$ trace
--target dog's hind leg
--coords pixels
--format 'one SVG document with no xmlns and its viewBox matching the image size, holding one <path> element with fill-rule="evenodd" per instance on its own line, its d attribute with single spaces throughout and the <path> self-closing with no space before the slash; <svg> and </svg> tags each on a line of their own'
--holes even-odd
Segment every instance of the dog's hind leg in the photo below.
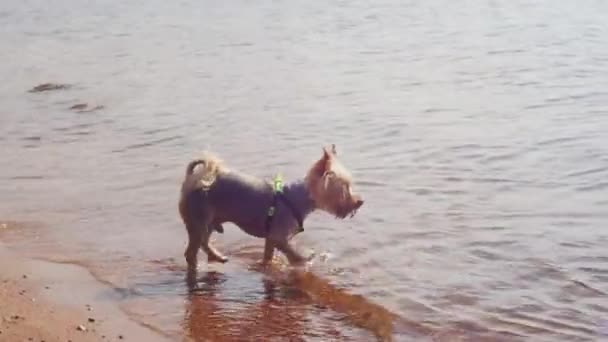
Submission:
<svg viewBox="0 0 608 342">
<path fill-rule="evenodd" d="M 188 239 L 189 237 L 188 245 L 185 250 L 184 255 L 188 265 L 189 271 L 195 271 L 197 267 L 198 262 L 197 258 L 198 250 L 200 246 L 200 242 L 202 237 L 201 230 L 197 227 L 193 225 L 187 225 Z"/>
<path fill-rule="evenodd" d="M 223 255 L 212 246 L 210 242 L 210 238 L 213 231 L 218 229 L 215 224 L 210 224 L 203 234 L 200 241 L 200 246 L 207 255 L 208 257 L 208 262 L 217 262 L 226 263 L 229 259 Z"/>
</svg>

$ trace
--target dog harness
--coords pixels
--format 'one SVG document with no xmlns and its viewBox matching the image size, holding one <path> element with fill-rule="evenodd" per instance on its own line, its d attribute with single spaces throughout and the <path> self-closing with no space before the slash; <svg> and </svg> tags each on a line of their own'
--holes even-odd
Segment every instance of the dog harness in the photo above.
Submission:
<svg viewBox="0 0 608 342">
<path fill-rule="evenodd" d="M 289 209 L 292 215 L 296 220 L 298 224 L 299 232 L 304 231 L 303 224 L 303 219 L 300 213 L 289 199 L 285 195 L 284 187 L 281 175 L 276 175 L 273 180 L 273 184 L 272 188 L 273 192 L 273 198 L 272 203 L 268 210 L 266 222 L 266 231 L 269 231 L 271 226 L 272 220 L 275 217 L 277 204 L 279 200 Z"/>
</svg>

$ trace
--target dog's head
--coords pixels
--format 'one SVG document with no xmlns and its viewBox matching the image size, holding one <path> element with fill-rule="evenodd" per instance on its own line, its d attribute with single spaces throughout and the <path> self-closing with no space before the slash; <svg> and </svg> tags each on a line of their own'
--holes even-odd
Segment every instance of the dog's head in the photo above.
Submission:
<svg viewBox="0 0 608 342">
<path fill-rule="evenodd" d="M 364 202 L 361 196 L 353 192 L 352 185 L 352 180 L 350 174 L 337 158 L 335 144 L 329 148 L 324 148 L 321 158 L 313 164 L 306 177 L 306 182 L 312 198 L 318 208 L 328 212 L 339 218 L 344 218 L 350 215 L 352 217 Z"/>
</svg>

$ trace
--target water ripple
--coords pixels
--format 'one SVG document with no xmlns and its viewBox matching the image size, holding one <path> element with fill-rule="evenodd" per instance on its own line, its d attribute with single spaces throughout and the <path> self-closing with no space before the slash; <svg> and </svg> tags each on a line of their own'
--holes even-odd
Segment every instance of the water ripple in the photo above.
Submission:
<svg viewBox="0 0 608 342">
<path fill-rule="evenodd" d="M 370 340 L 388 325 L 353 322 L 352 308 L 369 308 L 370 302 L 403 318 L 394 322 L 394 341 L 478 341 L 597 341 L 601 317 L 606 317 L 608 285 L 606 246 L 608 156 L 606 152 L 606 63 L 603 30 L 607 5 L 599 0 L 580 7 L 573 3 L 538 0 L 523 2 L 409 2 L 405 1 L 253 3 L 154 2 L 142 9 L 137 3 L 113 0 L 80 4 L 62 0 L 55 3 L 7 1 L 0 14 L 1 62 L 0 169 L 0 215 L 45 221 L 49 227 L 12 232 L 10 242 L 31 254 L 48 254 L 79 261 L 124 292 L 120 304 L 135 318 L 181 339 L 186 335 L 213 340 L 225 337 L 288 340 Z M 337 143 L 340 157 L 354 175 L 354 185 L 366 202 L 353 220 L 336 220 L 320 211 L 312 213 L 305 232 L 295 237 L 298 249 L 331 251 L 332 258 L 312 261 L 313 284 L 330 295 L 319 300 L 284 275 L 265 276 L 252 265 L 261 257 L 263 241 L 253 240 L 229 223 L 224 234 L 213 234 L 214 245 L 232 257 L 226 265 L 201 265 L 203 291 L 191 297 L 183 280 L 186 234 L 175 205 L 186 162 L 203 149 L 212 149 L 234 167 L 266 178 L 278 171 L 299 178 L 329 143 Z M 66 82 L 77 86 L 65 90 L 35 95 L 26 91 L 43 82 Z M 81 116 L 65 109 L 86 100 L 105 105 L 103 112 Z"/>
</svg>

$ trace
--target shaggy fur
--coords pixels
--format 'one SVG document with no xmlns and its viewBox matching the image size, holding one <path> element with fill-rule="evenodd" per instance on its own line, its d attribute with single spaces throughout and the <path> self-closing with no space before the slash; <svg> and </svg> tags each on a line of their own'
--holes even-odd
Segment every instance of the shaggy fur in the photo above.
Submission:
<svg viewBox="0 0 608 342">
<path fill-rule="evenodd" d="M 291 210 L 279 200 L 270 227 L 266 227 L 268 209 L 273 204 L 274 193 L 270 183 L 247 174 L 229 170 L 218 157 L 210 153 L 205 153 L 202 157 L 192 161 L 187 165 L 179 202 L 179 212 L 188 232 L 189 242 L 184 254 L 190 270 L 195 270 L 197 266 L 197 255 L 199 247 L 207 254 L 209 262 L 227 262 L 227 258 L 211 245 L 210 238 L 213 231 L 223 233 L 223 223 L 228 222 L 233 223 L 249 235 L 265 239 L 264 258 L 262 263 L 267 263 L 272 259 L 275 248 L 282 252 L 288 259 L 291 264 L 301 264 L 307 260 L 297 252 L 290 243 L 291 238 L 301 231 L 297 221 Z M 293 205 L 304 219 L 317 208 L 343 219 L 354 214 L 363 204 L 362 197 L 353 193 L 351 176 L 337 158 L 335 146 L 330 149 L 324 147 L 322 157 L 314 163 L 303 180 L 285 184 L 284 195 Z"/>
</svg>

